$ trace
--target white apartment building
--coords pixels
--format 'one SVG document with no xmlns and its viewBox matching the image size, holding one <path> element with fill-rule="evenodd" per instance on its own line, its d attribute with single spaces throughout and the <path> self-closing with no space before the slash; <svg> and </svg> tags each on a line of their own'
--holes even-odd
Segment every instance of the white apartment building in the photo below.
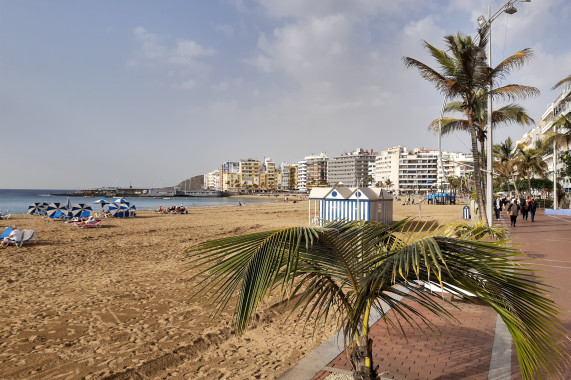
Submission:
<svg viewBox="0 0 571 380">
<path fill-rule="evenodd" d="M 351 152 L 340 155 L 329 161 L 327 172 L 327 181 L 331 187 L 341 184 L 346 187 L 352 187 L 365 186 L 366 183 L 369 183 L 370 171 L 370 163 L 375 161 L 377 154 L 371 149 L 370 151 L 361 149 L 357 149 Z"/>
<path fill-rule="evenodd" d="M 298 161 L 297 166 L 297 186 L 298 190 L 302 191 L 306 191 L 307 189 L 306 184 L 307 186 L 307 161 L 305 160 L 301 160 L 303 161 Z"/>
<path fill-rule="evenodd" d="M 396 146 L 380 152 L 376 160 L 375 175 L 376 182 L 390 190 L 400 194 L 421 191 L 435 191 L 441 188 L 445 189 L 448 182 L 446 178 L 453 176 L 463 176 L 472 171 L 472 155 L 454 152 L 442 152 L 442 170 L 438 166 L 438 150 L 415 149 L 409 152 L 404 146 Z M 386 180 L 390 180 L 391 186 L 385 186 Z"/>
<path fill-rule="evenodd" d="M 313 154 L 304 158 L 304 160 L 298 162 L 297 167 L 297 188 L 301 191 L 306 191 L 317 186 L 327 186 L 328 174 L 327 170 L 329 159 L 326 153 L 322 152 L 319 155 Z"/>
<path fill-rule="evenodd" d="M 206 189 L 213 190 L 219 190 L 220 188 L 220 170 L 216 170 L 208 173 L 204 175 L 204 186 Z"/>
<path fill-rule="evenodd" d="M 553 122 L 563 115 L 567 115 L 571 113 L 571 83 L 568 83 L 564 88 L 561 93 L 552 104 L 548 105 L 546 112 L 542 115 L 542 119 L 539 123 L 539 128 L 541 128 L 541 137 L 544 137 L 552 132 L 563 132 L 562 130 L 558 130 L 553 127 Z M 550 154 L 543 157 L 543 158 L 551 172 L 553 171 L 553 154 Z M 569 182 L 569 178 L 565 178 L 560 182 L 566 192 L 571 192 L 571 183 Z M 564 164 L 559 158 L 556 162 L 556 170 L 559 174 L 564 168 Z M 557 149 L 557 156 L 560 158 L 566 151 L 565 147 L 561 147 Z"/>
</svg>

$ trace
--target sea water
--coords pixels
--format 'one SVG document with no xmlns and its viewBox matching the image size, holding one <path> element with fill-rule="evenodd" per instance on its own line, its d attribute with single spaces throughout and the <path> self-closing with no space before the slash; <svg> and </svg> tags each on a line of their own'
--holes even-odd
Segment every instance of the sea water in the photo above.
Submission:
<svg viewBox="0 0 571 380">
<path fill-rule="evenodd" d="M 95 212 L 101 210 L 100 204 L 94 202 L 99 199 L 105 199 L 108 203 L 112 203 L 116 198 L 109 197 L 105 198 L 91 198 L 80 196 L 66 196 L 57 194 L 69 194 L 74 193 L 74 190 L 64 190 L 0 189 L 0 212 L 4 213 L 17 214 L 26 213 L 30 204 L 37 202 L 47 202 L 51 203 L 56 202 L 67 204 L 69 198 L 71 205 L 80 203 L 89 204 Z M 241 204 L 248 204 L 274 202 L 276 200 L 268 197 L 252 198 L 232 197 L 216 197 L 212 198 L 192 197 L 176 197 L 156 199 L 151 197 L 130 197 L 124 198 L 139 210 L 151 210 L 162 206 L 166 207 L 183 205 L 188 208 L 195 207 L 234 206 Z"/>
</svg>

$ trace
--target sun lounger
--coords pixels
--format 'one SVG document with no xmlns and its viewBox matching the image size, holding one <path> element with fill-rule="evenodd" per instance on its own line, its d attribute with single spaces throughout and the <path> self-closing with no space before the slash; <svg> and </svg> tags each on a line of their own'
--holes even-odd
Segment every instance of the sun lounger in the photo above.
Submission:
<svg viewBox="0 0 571 380">
<path fill-rule="evenodd" d="M 0 220 L 2 220 L 9 219 L 11 215 L 12 214 L 4 213 L 0 212 Z"/>
<path fill-rule="evenodd" d="M 9 236 L 12 231 L 12 227 L 6 227 L 0 236 L 0 240 L 5 238 Z"/>
<path fill-rule="evenodd" d="M 34 244 L 37 239 L 37 237 L 35 233 L 35 230 L 23 230 L 21 240 L 12 240 L 7 243 L 8 245 L 13 244 L 17 246 L 17 247 L 21 247 L 24 243 L 30 242 L 34 242 Z"/>
<path fill-rule="evenodd" d="M 88 227 L 86 228 L 100 228 L 102 223 L 102 221 L 98 221 L 93 223 L 89 223 L 77 222 L 72 225 L 82 228 Z"/>
</svg>

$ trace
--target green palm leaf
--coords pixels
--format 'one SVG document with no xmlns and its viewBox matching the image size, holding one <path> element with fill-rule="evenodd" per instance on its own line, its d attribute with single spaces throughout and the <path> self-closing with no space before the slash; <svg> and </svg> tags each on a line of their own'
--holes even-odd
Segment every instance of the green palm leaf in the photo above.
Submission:
<svg viewBox="0 0 571 380">
<path fill-rule="evenodd" d="M 261 303 L 274 289 L 287 299 L 296 299 L 293 309 L 310 318 L 323 321 L 333 319 L 343 330 L 347 347 L 357 339 L 360 345 L 367 341 L 369 315 L 372 309 L 378 310 L 388 329 L 404 334 L 404 324 L 430 329 L 434 328 L 428 316 L 432 314 L 453 321 L 453 317 L 435 295 L 424 290 L 424 282 L 435 282 L 444 290 L 462 289 L 475 295 L 495 309 L 503 319 L 513 337 L 524 378 L 557 372 L 567 359 L 557 341 L 562 337 L 556 304 L 547 298 L 549 289 L 532 276 L 531 269 L 517 257 L 521 254 L 505 243 L 505 232 L 480 224 L 473 227 L 456 223 L 438 229 L 415 232 L 407 220 L 389 226 L 363 221 L 337 221 L 321 227 L 291 228 L 225 238 L 199 244 L 189 250 L 191 268 L 199 268 L 198 280 L 193 289 L 194 295 L 208 295 L 217 313 L 226 307 L 231 299 L 235 300 L 234 327 L 240 334 L 247 328 Z M 489 236 L 496 236 L 499 240 L 489 242 Z M 387 304 L 393 312 L 387 313 Z"/>
</svg>

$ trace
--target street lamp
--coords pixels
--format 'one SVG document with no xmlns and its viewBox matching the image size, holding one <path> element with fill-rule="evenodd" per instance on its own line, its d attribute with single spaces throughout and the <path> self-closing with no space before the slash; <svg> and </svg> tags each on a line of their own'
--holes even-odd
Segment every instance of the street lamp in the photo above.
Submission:
<svg viewBox="0 0 571 380">
<path fill-rule="evenodd" d="M 486 212 L 489 226 L 492 226 L 493 202 L 493 167 L 492 152 L 493 148 L 492 131 L 492 98 L 490 93 L 488 93 L 487 108 L 488 115 L 487 126 L 487 142 L 486 146 L 487 154 L 487 170 L 486 193 Z M 517 9 L 513 6 L 517 2 L 529 2 L 532 0 L 510 0 L 505 4 L 493 15 L 491 15 L 491 7 L 488 7 L 488 20 L 486 20 L 484 16 L 480 16 L 477 20 L 480 31 L 487 29 L 488 37 L 488 66 L 492 67 L 492 48 L 491 50 L 492 40 L 491 38 L 492 34 L 492 22 L 504 12 L 508 14 L 513 14 L 517 12 Z M 492 90 L 493 83 L 489 83 L 489 91 Z"/>
</svg>

